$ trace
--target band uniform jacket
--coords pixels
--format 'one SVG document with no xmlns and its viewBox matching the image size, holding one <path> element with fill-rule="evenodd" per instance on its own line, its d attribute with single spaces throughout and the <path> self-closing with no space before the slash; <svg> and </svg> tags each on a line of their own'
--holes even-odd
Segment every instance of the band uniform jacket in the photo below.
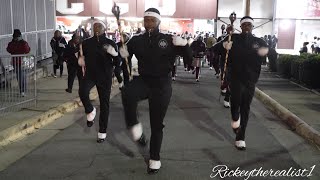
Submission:
<svg viewBox="0 0 320 180">
<path fill-rule="evenodd" d="M 233 34 L 231 40 L 233 42 L 232 47 L 229 51 L 228 67 L 231 74 L 231 81 L 235 80 L 239 80 L 245 84 L 256 84 L 259 78 L 261 69 L 261 65 L 265 57 L 259 56 L 257 53 L 258 49 L 262 47 L 268 47 L 266 43 L 263 39 L 255 37 L 251 34 Z M 227 36 L 223 41 L 227 41 L 229 36 Z M 222 46 L 222 43 L 219 44 Z"/>
<path fill-rule="evenodd" d="M 134 36 L 129 40 L 127 44 L 128 50 L 130 54 L 130 58 L 134 53 L 138 61 L 138 71 L 141 76 L 152 77 L 168 77 L 172 70 L 176 55 L 180 55 L 184 57 L 188 57 L 191 56 L 191 50 L 188 44 L 184 46 L 175 46 L 173 43 L 172 35 L 168 34 L 161 33 L 158 31 L 150 33 L 146 32 Z"/>
<path fill-rule="evenodd" d="M 118 53 L 118 49 L 117 46 L 115 42 L 107 38 L 105 34 L 103 34 L 99 36 L 94 36 L 83 41 L 82 45 L 83 49 L 83 55 L 85 56 L 85 60 L 86 68 L 85 77 L 88 78 L 93 81 L 103 82 L 107 79 L 106 76 L 108 76 L 113 69 L 113 65 L 116 64 L 120 64 L 116 62 L 120 61 L 119 60 L 119 56 L 112 56 L 111 54 L 107 53 L 105 49 L 102 47 L 105 45 L 111 45 Z"/>
</svg>

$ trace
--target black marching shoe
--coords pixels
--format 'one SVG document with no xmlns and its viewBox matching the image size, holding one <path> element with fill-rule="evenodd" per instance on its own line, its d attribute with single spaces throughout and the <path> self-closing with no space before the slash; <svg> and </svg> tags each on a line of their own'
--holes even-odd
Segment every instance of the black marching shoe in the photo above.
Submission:
<svg viewBox="0 0 320 180">
<path fill-rule="evenodd" d="M 87 127 L 92 127 L 94 123 L 94 121 L 87 121 Z"/>
<path fill-rule="evenodd" d="M 149 163 L 147 170 L 147 173 L 151 175 L 153 174 L 157 174 L 159 172 L 161 165 L 160 159 L 159 161 L 153 160 L 152 161 L 150 158 Z"/>
<path fill-rule="evenodd" d="M 156 174 L 159 172 L 159 169 L 152 169 L 148 167 L 147 172 L 149 175 Z"/>
<path fill-rule="evenodd" d="M 148 142 L 144 134 L 142 134 L 140 138 L 138 138 L 140 139 L 136 141 L 140 146 L 145 147 L 146 146 Z"/>
<path fill-rule="evenodd" d="M 105 133 L 98 133 L 97 143 L 103 143 L 105 141 L 106 137 L 107 134 Z"/>
<path fill-rule="evenodd" d="M 96 108 L 93 108 L 93 111 L 91 113 L 87 114 L 87 127 L 91 127 L 94 123 L 94 119 L 96 115 Z"/>
<path fill-rule="evenodd" d="M 72 90 L 70 89 L 65 89 L 66 92 L 71 93 L 72 93 Z"/>
</svg>

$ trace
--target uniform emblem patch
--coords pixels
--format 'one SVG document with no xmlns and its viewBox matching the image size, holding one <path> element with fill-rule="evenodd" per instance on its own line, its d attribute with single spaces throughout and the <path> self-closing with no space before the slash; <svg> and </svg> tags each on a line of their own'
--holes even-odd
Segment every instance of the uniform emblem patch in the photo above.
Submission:
<svg viewBox="0 0 320 180">
<path fill-rule="evenodd" d="M 167 41 L 165 39 L 161 39 L 158 44 L 160 48 L 161 48 L 165 49 L 168 45 Z"/>
<path fill-rule="evenodd" d="M 259 48 L 259 44 L 258 43 L 254 43 L 252 47 L 254 48 L 252 49 L 258 49 Z"/>
</svg>

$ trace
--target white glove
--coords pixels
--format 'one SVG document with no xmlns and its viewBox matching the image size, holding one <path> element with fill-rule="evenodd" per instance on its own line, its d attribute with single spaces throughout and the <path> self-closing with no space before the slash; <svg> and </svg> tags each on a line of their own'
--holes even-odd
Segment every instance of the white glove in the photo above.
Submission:
<svg viewBox="0 0 320 180">
<path fill-rule="evenodd" d="M 187 42 L 189 45 L 190 46 L 193 42 L 194 41 L 191 37 Z"/>
<path fill-rule="evenodd" d="M 63 43 L 59 43 L 59 47 L 64 48 L 65 48 L 65 45 Z"/>
<path fill-rule="evenodd" d="M 233 42 L 231 40 L 230 42 L 226 41 L 224 43 L 223 41 L 223 46 L 226 50 L 230 50 L 232 47 Z"/>
<path fill-rule="evenodd" d="M 119 50 L 120 54 L 122 58 L 126 58 L 129 57 L 129 53 L 126 48 L 122 47 L 120 47 Z"/>
<path fill-rule="evenodd" d="M 175 46 L 184 46 L 189 42 L 185 39 L 184 39 L 179 36 L 174 36 L 172 37 L 173 41 L 172 41 Z"/>
<path fill-rule="evenodd" d="M 257 54 L 260 56 L 266 56 L 268 54 L 269 48 L 265 47 L 262 47 L 257 50 Z"/>
<path fill-rule="evenodd" d="M 80 56 L 78 60 L 78 62 L 79 66 L 80 66 L 84 67 L 85 65 L 85 63 L 84 56 Z"/>
<path fill-rule="evenodd" d="M 114 49 L 114 47 L 108 44 L 106 45 L 103 46 L 103 47 L 107 52 L 108 53 L 113 56 L 116 57 L 114 56 L 118 56 L 118 52 Z"/>
</svg>

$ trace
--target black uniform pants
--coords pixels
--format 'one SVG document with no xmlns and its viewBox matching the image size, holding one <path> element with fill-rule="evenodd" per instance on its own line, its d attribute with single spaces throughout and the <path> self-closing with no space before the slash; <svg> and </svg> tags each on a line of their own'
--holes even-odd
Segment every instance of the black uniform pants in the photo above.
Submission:
<svg viewBox="0 0 320 180">
<path fill-rule="evenodd" d="M 64 67 L 63 68 L 63 64 L 58 64 L 60 65 L 53 65 L 53 71 L 55 76 L 57 72 L 57 69 L 60 69 L 60 76 L 62 76 Z"/>
<path fill-rule="evenodd" d="M 124 81 L 124 85 L 127 85 L 128 84 L 132 69 L 132 64 L 131 60 L 129 61 L 128 59 L 128 62 L 129 68 L 128 68 L 126 63 L 125 60 L 124 60 L 121 66 L 123 74 Z"/>
<path fill-rule="evenodd" d="M 109 112 L 109 105 L 111 89 L 112 81 L 112 70 L 110 70 L 110 72 L 107 77 L 102 77 L 105 79 L 102 81 L 94 81 L 87 78 L 86 77 L 82 80 L 79 91 L 79 95 L 85 109 L 85 113 L 91 113 L 93 110 L 93 106 L 90 101 L 89 94 L 91 89 L 95 86 L 96 86 L 98 92 L 100 104 L 99 128 L 99 133 L 106 133 L 107 128 L 108 124 Z"/>
<path fill-rule="evenodd" d="M 240 124 L 241 128 L 239 132 L 237 133 L 236 140 L 244 140 L 245 138 L 245 132 L 249 116 L 250 109 L 250 105 L 252 101 L 254 95 L 255 89 L 255 84 L 250 84 L 252 83 L 246 84 L 241 83 L 243 82 L 235 81 L 231 81 L 230 87 L 231 93 L 231 110 L 232 120 L 236 121 L 240 118 Z"/>
<path fill-rule="evenodd" d="M 79 87 L 80 87 L 81 80 L 83 76 L 82 77 L 82 72 L 81 67 L 80 67 L 76 64 L 67 64 L 68 76 L 68 89 L 71 90 L 72 90 L 75 77 L 77 76 L 78 77 Z"/>
<path fill-rule="evenodd" d="M 138 76 L 128 83 L 128 85 L 123 88 L 122 93 L 122 101 L 124 109 L 126 124 L 128 128 L 139 123 L 137 117 L 137 106 L 139 101 L 146 99 L 148 99 L 149 103 L 149 112 L 151 129 L 150 148 L 150 158 L 153 160 L 160 160 L 160 151 L 162 142 L 164 125 L 163 122 L 170 100 L 172 93 L 171 80 L 170 76 L 163 78 L 149 78 Z"/>
</svg>

